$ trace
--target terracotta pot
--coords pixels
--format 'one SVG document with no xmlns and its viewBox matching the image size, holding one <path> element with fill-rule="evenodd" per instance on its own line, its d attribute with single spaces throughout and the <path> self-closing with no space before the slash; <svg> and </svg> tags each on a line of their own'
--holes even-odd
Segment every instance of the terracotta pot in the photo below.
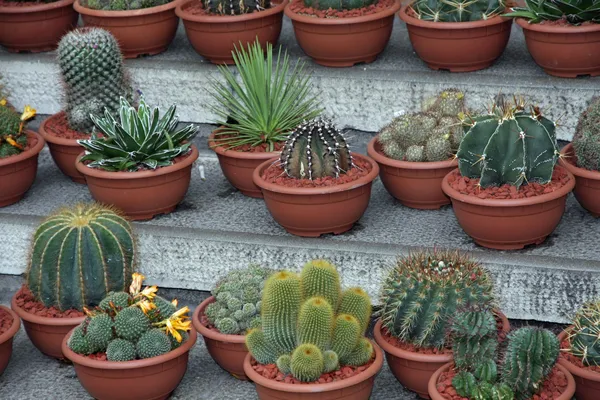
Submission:
<svg viewBox="0 0 600 400">
<path fill-rule="evenodd" d="M 190 155 L 176 164 L 151 171 L 125 172 L 111 172 L 88 167 L 79 161 L 83 154 L 77 158 L 76 169 L 85 176 L 87 185 L 93 198 L 100 203 L 113 205 L 124 212 L 132 220 L 146 220 L 160 214 L 167 214 L 173 211 L 179 202 L 184 198 L 190 183 L 193 164 L 199 155 L 197 148 L 192 145 Z"/>
<path fill-rule="evenodd" d="M 174 9 L 181 0 L 175 0 L 163 5 L 135 10 L 119 11 L 113 11 L 95 10 L 82 6 L 79 0 L 75 0 L 74 7 L 81 15 L 85 26 L 93 26 L 102 28 L 110 31 L 119 43 L 124 58 L 134 58 L 145 55 L 154 55 L 165 51 L 172 41 L 175 35 L 179 21 Z"/>
<path fill-rule="evenodd" d="M 589 170 L 576 166 L 576 160 L 574 150 L 572 144 L 569 144 L 563 148 L 562 153 L 567 158 L 561 158 L 560 164 L 575 176 L 575 182 L 574 195 L 581 205 L 595 217 L 600 217 L 600 172 Z"/>
<path fill-rule="evenodd" d="M 74 28 L 78 19 L 78 15 L 72 7 L 74 0 L 62 0 L 54 2 L 23 6 L 0 6 L 0 45 L 6 47 L 9 52 L 37 52 L 50 51 L 56 48 L 61 37 L 70 30 Z"/>
<path fill-rule="evenodd" d="M 600 399 L 600 374 L 580 367 L 572 363 L 567 358 L 559 357 L 558 363 L 570 372 L 572 375 L 576 384 L 575 393 L 576 400 L 596 400 Z M 562 342 L 566 337 L 567 333 L 564 331 L 559 334 L 558 338 Z"/>
<path fill-rule="evenodd" d="M 406 388 L 416 393 L 422 398 L 429 399 L 428 384 L 432 376 L 439 368 L 453 360 L 452 353 L 444 354 L 425 354 L 408 351 L 394 346 L 385 340 L 382 333 L 382 321 L 378 320 L 374 328 L 374 338 L 377 343 L 385 352 L 387 363 L 396 379 Z M 502 330 L 507 334 L 510 330 L 510 324 L 506 316 L 500 312 L 495 312 L 503 323 Z"/>
<path fill-rule="evenodd" d="M 441 374 L 449 370 L 454 367 L 454 363 L 452 362 L 446 364 L 437 370 L 431 378 L 428 385 L 428 389 L 431 400 L 446 400 L 446 398 L 441 395 L 437 389 L 437 384 L 440 378 Z M 556 366 L 560 371 L 564 373 L 567 379 L 568 384 L 566 390 L 557 398 L 552 399 L 554 400 L 571 400 L 575 391 L 575 382 L 572 375 L 560 364 L 556 364 Z"/>
<path fill-rule="evenodd" d="M 35 180 L 37 171 L 39 154 L 43 148 L 45 143 L 44 139 L 39 135 L 32 131 L 26 131 L 28 141 L 35 137 L 37 141 L 31 148 L 17 155 L 4 158 L 0 158 L 0 207 L 4 207 L 15 203 L 22 199 Z"/>
<path fill-rule="evenodd" d="M 20 320 L 17 314 L 7 307 L 0 305 L 0 309 L 2 309 L 11 315 L 13 319 L 13 322 L 9 329 L 0 335 L 0 377 L 8 365 L 12 354 L 12 346 L 14 337 L 20 329 Z"/>
<path fill-rule="evenodd" d="M 512 19 L 499 16 L 486 20 L 471 22 L 435 22 L 420 20 L 407 14 L 407 4 L 401 8 L 399 16 L 407 25 L 410 40 L 417 55 L 432 69 L 437 70 L 442 69 L 454 72 L 466 72 L 480 70 L 491 66 L 502 54 L 507 45 L 511 30 Z"/>
<path fill-rule="evenodd" d="M 209 329 L 202 324 L 200 320 L 200 313 L 204 312 L 205 308 L 216 300 L 214 296 L 211 296 L 205 300 L 195 309 L 192 320 L 194 328 L 203 336 L 206 347 L 213 360 L 222 368 L 236 378 L 242 380 L 247 380 L 243 366 L 244 360 L 248 352 L 245 343 L 245 335 L 233 335 L 223 334 L 214 330 Z"/>
<path fill-rule="evenodd" d="M 338 18 L 320 18 L 298 14 L 292 11 L 289 4 L 285 7 L 285 13 L 292 21 L 296 38 L 303 51 L 317 63 L 329 67 L 350 67 L 360 62 L 368 63 L 373 62 L 386 46 L 392 33 L 394 14 L 401 8 L 400 0 L 396 0 L 392 7 L 386 10 L 373 14 L 358 17 Z"/>
<path fill-rule="evenodd" d="M 279 152 L 239 152 L 231 150 L 227 150 L 223 147 L 217 146 L 213 141 L 215 135 L 212 132 L 209 138 L 209 147 L 216 153 L 223 173 L 232 186 L 239 190 L 244 195 L 255 198 L 264 198 L 260 188 L 254 184 L 252 177 L 255 169 L 261 164 L 266 161 L 279 156 Z"/>
<path fill-rule="evenodd" d="M 71 178 L 74 182 L 84 184 L 86 183 L 85 178 L 81 173 L 77 171 L 75 165 L 77 157 L 84 151 L 83 147 L 78 144 L 76 139 L 70 139 L 58 137 L 52 134 L 46 128 L 47 123 L 54 118 L 56 118 L 61 114 L 55 114 L 43 121 L 39 129 L 39 133 L 45 140 L 48 144 L 52 158 L 62 173 Z"/>
<path fill-rule="evenodd" d="M 373 168 L 367 175 L 348 183 L 328 187 L 310 188 L 297 188 L 282 186 L 265 181 L 262 177 L 263 171 L 279 158 L 271 159 L 258 166 L 253 174 L 254 183 L 262 189 L 266 206 L 276 222 L 283 226 L 285 230 L 294 235 L 309 237 L 317 237 L 323 234 L 331 233 L 338 234 L 348 231 L 359 220 L 366 210 L 370 199 L 372 183 L 379 173 L 379 168 L 376 162 L 368 157 L 353 152 L 353 158 L 368 161 Z"/>
<path fill-rule="evenodd" d="M 452 160 L 437 162 L 413 162 L 394 160 L 384 155 L 381 149 L 381 145 L 375 136 L 368 144 L 368 154 L 379 164 L 381 181 L 388 192 L 405 206 L 417 209 L 437 209 L 450 203 L 450 199 L 445 195 L 441 188 L 442 179 L 451 171 L 457 167 L 457 160 Z"/>
<path fill-rule="evenodd" d="M 567 195 L 572 191 L 575 184 L 575 177 L 567 170 L 570 180 L 565 186 L 549 194 L 522 199 L 481 199 L 475 196 L 464 195 L 453 189 L 448 183 L 448 175 L 442 180 L 442 190 L 451 198 L 454 212 L 460 225 L 467 234 L 473 238 L 476 243 L 484 247 L 501 250 L 519 249 L 531 244 L 541 244 L 554 230 L 560 221 L 565 209 Z"/>
<path fill-rule="evenodd" d="M 531 55 L 537 64 L 549 75 L 567 78 L 575 78 L 582 75 L 596 76 L 600 75 L 600 34 L 600 24 L 591 24 L 583 26 L 557 26 L 542 24 L 531 24 L 521 18 L 517 18 L 516 23 L 523 28 L 526 44 Z"/>
<path fill-rule="evenodd" d="M 188 38 L 197 53 L 206 58 L 213 64 L 234 64 L 231 52 L 235 46 L 239 47 L 241 42 L 244 46 L 255 41 L 257 37 L 262 47 L 266 49 L 266 42 L 276 44 L 280 35 L 285 2 L 275 3 L 273 7 L 263 11 L 240 15 L 230 16 L 198 15 L 191 14 L 188 9 L 199 0 L 190 0 L 178 6 L 176 10 L 177 15 L 183 20 Z"/>
<path fill-rule="evenodd" d="M 192 329 L 189 334 L 189 339 L 178 348 L 168 353 L 155 357 L 139 360 L 122 362 L 100 361 L 91 359 L 73 352 L 66 344 L 72 332 L 67 335 L 62 342 L 62 350 L 65 355 L 73 364 L 78 378 L 81 384 L 91 396 L 99 400 L 166 400 L 179 384 L 186 372 L 190 350 L 196 344 L 197 333 Z"/>
<path fill-rule="evenodd" d="M 321 384 L 319 383 L 313 383 L 300 385 L 280 382 L 266 378 L 254 371 L 251 364 L 251 354 L 248 354 L 244 360 L 244 370 L 249 379 L 254 382 L 257 393 L 260 400 L 280 400 L 284 399 L 295 400 L 337 400 L 341 399 L 348 400 L 368 400 L 371 394 L 376 376 L 381 370 L 383 363 L 383 356 L 380 348 L 373 343 L 373 347 L 375 351 L 375 359 L 373 363 L 361 373 L 346 379 L 334 382 Z"/>
<path fill-rule="evenodd" d="M 16 300 L 16 293 L 11 300 L 11 308 L 22 320 L 27 334 L 34 346 L 43 353 L 53 358 L 60 359 L 64 358 L 61 348 L 61 344 L 67 333 L 84 321 L 86 317 L 66 318 L 58 318 L 42 317 L 29 313 L 17 305 Z"/>
</svg>

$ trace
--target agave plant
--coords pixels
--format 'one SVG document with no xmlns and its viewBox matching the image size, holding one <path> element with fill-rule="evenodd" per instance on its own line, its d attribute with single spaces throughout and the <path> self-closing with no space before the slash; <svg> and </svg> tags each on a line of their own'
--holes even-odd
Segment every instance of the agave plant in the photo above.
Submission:
<svg viewBox="0 0 600 400">
<path fill-rule="evenodd" d="M 191 144 L 190 140 L 197 134 L 197 127 L 190 125 L 181 129 L 177 130 L 178 118 L 175 114 L 176 106 L 172 105 L 161 118 L 159 108 L 149 108 L 142 96 L 137 109 L 129 104 L 127 100 L 121 97 L 118 122 L 106 109 L 104 119 L 93 115 L 90 116 L 95 126 L 103 135 L 94 132 L 90 139 L 77 141 L 86 149 L 86 154 L 81 158 L 81 162 L 90 161 L 88 167 L 101 169 L 109 171 L 136 171 L 143 167 L 153 169 L 171 165 L 174 159 L 189 152 Z"/>
<path fill-rule="evenodd" d="M 591 22 L 600 23 L 600 2 L 597 0 L 525 0 L 526 7 L 515 7 L 511 9 L 512 12 L 504 16 L 528 19 L 530 23 L 538 23 L 545 20 L 552 21 L 564 19 L 569 23 L 573 25 L 579 25 L 585 22 Z"/>
</svg>

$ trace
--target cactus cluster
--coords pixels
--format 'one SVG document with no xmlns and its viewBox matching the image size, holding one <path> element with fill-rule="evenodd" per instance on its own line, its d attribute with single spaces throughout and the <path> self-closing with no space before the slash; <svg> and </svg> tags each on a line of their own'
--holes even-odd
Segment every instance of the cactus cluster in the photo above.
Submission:
<svg viewBox="0 0 600 400">
<path fill-rule="evenodd" d="M 578 26 L 584 23 L 600 23 L 600 8 L 597 0 L 528 0 L 523 3 L 524 7 L 515 7 L 511 8 L 511 12 L 504 16 L 518 18 L 523 18 L 529 21 L 529 23 L 539 23 L 545 21 L 565 21 L 572 25 Z"/>
<path fill-rule="evenodd" d="M 304 6 L 320 10 L 351 10 L 358 9 L 370 6 L 371 4 L 375 3 L 375 0 L 304 0 Z"/>
<path fill-rule="evenodd" d="M 174 0 L 82 0 L 81 5 L 87 8 L 98 10 L 111 11 L 117 11 L 134 10 L 154 7 L 166 4 Z"/>
<path fill-rule="evenodd" d="M 92 203 L 93 204 L 80 204 L 60 210 L 43 221 L 34 234 L 31 254 L 27 274 L 27 285 L 38 301 L 49 307 L 53 306 L 61 310 L 74 309 L 81 310 L 86 306 L 98 306 L 109 292 L 124 290 L 133 271 L 135 259 L 135 242 L 130 224 L 125 218 L 111 208 Z"/>
<path fill-rule="evenodd" d="M 265 280 L 272 271 L 252 264 L 249 268 L 231 271 L 219 282 L 211 293 L 215 297 L 216 301 L 208 305 L 204 312 L 209 322 L 222 333 L 236 335 L 245 333 L 247 329 L 259 328 L 261 324 L 260 312 L 263 289 Z"/>
<path fill-rule="evenodd" d="M 26 106 L 22 114 L 20 114 L 8 103 L 6 99 L 0 97 L 0 159 L 19 154 L 25 150 L 28 141 L 26 133 L 24 129 L 26 121 L 35 116 L 36 110 L 31 108 L 30 106 Z"/>
<path fill-rule="evenodd" d="M 506 2 L 502 0 L 415 0 L 411 6 L 417 18 L 427 21 L 438 22 L 465 22 L 487 20 L 502 14 L 505 10 L 506 6 Z"/>
<path fill-rule="evenodd" d="M 420 112 L 404 114 L 395 118 L 379 132 L 378 140 L 382 147 L 383 152 L 388 158 L 413 162 L 431 162 L 449 160 L 454 152 L 458 147 L 463 136 L 462 122 L 460 118 L 465 112 L 464 93 L 455 89 L 448 89 L 443 91 L 436 96 L 425 101 Z"/>
<path fill-rule="evenodd" d="M 270 0 L 236 0 L 238 1 L 230 0 L 202 0 L 203 7 L 211 13 L 219 15 L 239 15 L 251 13 L 264 10 L 271 6 Z"/>
<path fill-rule="evenodd" d="M 594 171 L 600 171 L 600 97 L 595 97 L 580 117 L 572 142 L 577 160 L 577 165 L 583 168 Z"/>
<path fill-rule="evenodd" d="M 177 300 L 170 302 L 156 294 L 157 290 L 156 286 L 141 289 L 144 276 L 134 273 L 129 292 L 110 292 L 97 308 L 91 309 L 85 309 L 87 316 L 86 320 L 75 329 L 68 342 L 69 347 L 76 353 L 87 355 L 100 352 L 105 353 L 108 361 L 127 361 L 155 357 L 166 353 L 178 347 L 187 340 L 190 324 L 187 306 L 177 310 Z"/>
<path fill-rule="evenodd" d="M 280 371 L 304 382 L 316 381 L 323 373 L 335 371 L 342 366 L 361 366 L 370 361 L 374 352 L 372 344 L 364 335 L 370 322 L 371 304 L 369 297 L 361 288 L 353 287 L 342 291 L 339 276 L 335 266 L 323 260 L 314 260 L 304 266 L 300 275 L 287 271 L 276 272 L 266 281 L 262 299 L 261 317 L 262 321 L 262 328 L 252 329 L 246 336 L 246 344 L 253 357 L 261 364 L 275 363 Z"/>
<path fill-rule="evenodd" d="M 586 303 L 578 310 L 573 320 L 572 326 L 569 330 L 569 340 L 570 346 L 568 350 L 572 354 L 580 358 L 585 366 L 600 366 L 600 298 Z"/>
</svg>

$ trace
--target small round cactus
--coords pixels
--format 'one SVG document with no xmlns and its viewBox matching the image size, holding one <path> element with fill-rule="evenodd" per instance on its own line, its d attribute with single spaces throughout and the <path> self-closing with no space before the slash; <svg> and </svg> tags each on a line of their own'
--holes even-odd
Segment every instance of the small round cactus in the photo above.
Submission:
<svg viewBox="0 0 600 400">
<path fill-rule="evenodd" d="M 108 314 L 99 314 L 90 320 L 86 332 L 86 338 L 91 347 L 98 351 L 106 347 L 113 338 L 113 320 Z"/>
<path fill-rule="evenodd" d="M 131 301 L 132 301 L 131 297 L 128 293 L 124 292 L 109 292 L 105 298 L 100 302 L 99 307 L 100 308 L 105 311 L 110 311 L 112 307 L 119 309 L 125 308 L 129 306 Z"/>
<path fill-rule="evenodd" d="M 305 382 L 309 382 L 316 381 L 322 374 L 324 370 L 324 361 L 322 352 L 318 347 L 311 344 L 300 344 L 294 351 L 291 357 L 290 370 L 294 377 L 299 380 Z"/>
<path fill-rule="evenodd" d="M 466 22 L 486 20 L 500 15 L 504 13 L 507 3 L 503 0 L 459 0 L 455 1 L 431 0 L 415 0 L 411 5 L 411 7 L 417 17 L 421 20 L 435 22 Z"/>
<path fill-rule="evenodd" d="M 574 318 L 571 329 L 569 331 L 569 341 L 570 345 L 569 352 L 581 359 L 584 365 L 589 366 L 600 366 L 600 333 L 600 300 L 597 299 L 586 303 L 579 309 Z"/>
<path fill-rule="evenodd" d="M 137 354 L 140 359 L 156 357 L 171 351 L 171 342 L 165 333 L 159 329 L 151 329 L 142 335 L 137 342 L 136 347 Z"/>
<path fill-rule="evenodd" d="M 68 341 L 69 348 L 70 348 L 75 352 L 80 354 L 87 355 L 93 353 L 92 347 L 85 336 L 84 328 L 83 326 L 79 326 L 74 329 L 72 334 Z"/>
<path fill-rule="evenodd" d="M 572 142 L 576 157 L 577 165 L 583 168 L 594 171 L 600 171 L 600 97 L 595 97 L 586 110 L 581 115 Z"/>
<path fill-rule="evenodd" d="M 287 374 L 291 373 L 291 356 L 287 354 L 283 354 L 277 359 L 276 364 L 276 365 L 280 372 L 284 373 L 282 374 Z"/>
<path fill-rule="evenodd" d="M 128 361 L 136 359 L 136 350 L 135 345 L 131 342 L 127 340 L 123 339 L 115 339 L 110 342 L 106 348 L 106 355 L 108 361 Z"/>
<path fill-rule="evenodd" d="M 150 327 L 150 322 L 144 312 L 139 308 L 135 306 L 131 306 L 120 311 L 114 318 L 114 326 L 117 337 L 133 341 L 137 341 Z"/>
</svg>

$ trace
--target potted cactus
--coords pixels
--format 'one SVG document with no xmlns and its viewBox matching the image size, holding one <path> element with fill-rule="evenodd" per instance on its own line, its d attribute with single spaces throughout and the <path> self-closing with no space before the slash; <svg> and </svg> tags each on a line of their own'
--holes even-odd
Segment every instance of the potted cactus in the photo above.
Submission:
<svg viewBox="0 0 600 400">
<path fill-rule="evenodd" d="M 108 292 L 124 290 L 134 267 L 135 257 L 135 242 L 131 227 L 127 220 L 114 210 L 97 204 L 80 204 L 72 207 L 60 210 L 46 218 L 39 226 L 34 233 L 30 258 L 26 276 L 26 283 L 12 298 L 11 307 L 24 322 L 25 329 L 31 341 L 41 352 L 55 358 L 63 358 L 61 343 L 66 334 L 85 319 L 84 308 L 98 305 Z"/>
<path fill-rule="evenodd" d="M 188 306 L 177 309 L 177 300 L 169 301 L 157 295 L 157 286 L 142 288 L 143 275 L 135 273 L 129 291 L 110 291 L 97 307 L 86 309 L 86 319 L 70 331 L 62 342 L 62 350 L 66 357 L 73 362 L 75 371 L 82 386 L 96 399 L 119 399 L 138 400 L 167 399 L 180 382 L 186 372 L 189 353 L 196 341 L 196 331 L 190 330 L 191 324 L 188 315 Z"/>
<path fill-rule="evenodd" d="M 207 350 L 218 365 L 238 379 L 247 380 L 243 367 L 243 362 L 248 352 L 245 343 L 245 333 L 250 329 L 261 327 L 260 311 L 262 294 L 265 280 L 272 271 L 258 266 L 253 265 L 247 268 L 231 271 L 217 283 L 211 292 L 211 296 L 205 300 L 196 308 L 192 320 L 195 329 L 203 336 Z"/>
<path fill-rule="evenodd" d="M 365 156 L 351 152 L 344 136 L 329 120 L 319 118 L 311 121 L 304 122 L 294 129 L 285 143 L 280 156 L 264 162 L 255 169 L 253 176 L 254 183 L 262 190 L 267 208 L 275 220 L 290 233 L 300 236 L 315 237 L 329 233 L 339 234 L 348 231 L 361 217 L 367 208 L 370 198 L 372 183 L 379 173 L 379 168 L 374 160 Z"/>
<path fill-rule="evenodd" d="M 364 336 L 370 322 L 371 304 L 369 297 L 360 287 L 350 288 L 342 291 L 339 276 L 335 266 L 323 260 L 315 260 L 306 264 L 299 275 L 289 271 L 276 272 L 266 281 L 261 304 L 262 328 L 251 329 L 246 336 L 246 342 L 249 352 L 244 362 L 244 371 L 255 384 L 258 395 L 261 400 L 286 398 L 290 397 L 306 399 L 341 399 L 351 393 L 354 400 L 366 400 L 370 397 L 375 377 L 382 367 L 383 359 L 380 349 Z"/>
<path fill-rule="evenodd" d="M 500 95 L 487 114 L 476 116 L 466 116 L 463 120 L 466 132 L 457 152 L 458 169 L 449 173 L 442 181 L 442 189 L 452 200 L 454 212 L 462 228 L 481 246 L 496 249 L 520 249 L 527 245 L 542 243 L 558 224 L 565 210 L 566 198 L 575 185 L 575 177 L 564 168 L 556 165 L 560 155 L 556 142 L 555 123 L 543 116 L 538 107 L 527 104 L 523 98 L 515 98 L 511 101 Z"/>
<path fill-rule="evenodd" d="M 374 339 L 385 352 L 387 361 L 395 377 L 407 388 L 426 398 L 429 379 L 438 368 L 452 360 L 451 347 L 453 343 L 447 336 L 452 318 L 459 310 L 477 305 L 488 308 L 494 307 L 493 286 L 487 271 L 469 257 L 458 252 L 442 251 L 420 251 L 400 258 L 383 283 L 379 316 L 374 329 Z M 506 333 L 510 330 L 508 319 L 500 312 L 495 310 L 496 329 Z"/>
<path fill-rule="evenodd" d="M 0 305 L 0 376 L 2 375 L 10 360 L 12 353 L 13 338 L 18 332 L 20 328 L 20 320 L 15 312 L 9 308 L 2 305 Z"/>
<path fill-rule="evenodd" d="M 85 177 L 75 169 L 76 158 L 83 150 L 76 140 L 89 138 L 94 127 L 89 114 L 101 114 L 105 108 L 113 112 L 118 109 L 120 96 L 128 96 L 131 91 L 118 43 L 109 32 L 98 28 L 80 28 L 69 33 L 60 40 L 58 51 L 58 62 L 64 87 L 64 110 L 46 119 L 40 127 L 39 132 L 48 143 L 53 160 L 62 172 L 77 183 L 85 183 Z"/>
<path fill-rule="evenodd" d="M 406 23 L 412 45 L 418 56 L 432 69 L 437 70 L 442 69 L 454 72 L 467 72 L 483 69 L 492 65 L 502 54 L 507 45 L 511 30 L 512 20 L 501 16 L 505 10 L 507 3 L 503 0 L 460 0 L 456 1 L 434 0 L 415 0 L 403 6 L 399 14 L 400 19 Z"/>
<path fill-rule="evenodd" d="M 464 93 L 455 89 L 446 89 L 433 98 L 425 101 L 420 112 L 406 114 L 396 117 L 387 125 L 368 143 L 368 154 L 380 165 L 380 177 L 387 191 L 404 205 L 412 208 L 423 209 L 436 209 L 451 202 L 441 189 L 441 182 L 444 176 L 456 167 L 457 163 L 453 156 L 462 138 L 463 132 L 462 123 L 459 116 L 465 113 Z"/>
</svg>

